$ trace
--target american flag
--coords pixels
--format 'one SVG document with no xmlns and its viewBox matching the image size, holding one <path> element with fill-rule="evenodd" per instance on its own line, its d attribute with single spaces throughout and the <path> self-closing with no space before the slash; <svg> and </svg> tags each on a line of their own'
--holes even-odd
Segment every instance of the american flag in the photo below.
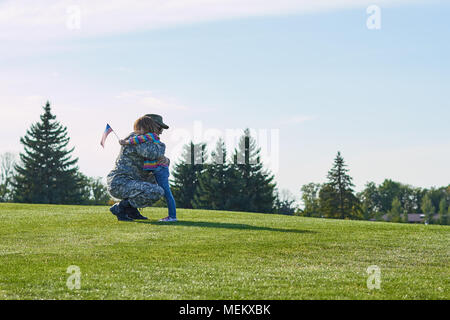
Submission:
<svg viewBox="0 0 450 320">
<path fill-rule="evenodd" d="M 107 124 L 100 143 L 103 148 L 104 148 L 104 142 L 105 144 L 106 139 L 111 132 L 113 132 L 113 129 L 108 125 L 110 124 Z"/>
</svg>

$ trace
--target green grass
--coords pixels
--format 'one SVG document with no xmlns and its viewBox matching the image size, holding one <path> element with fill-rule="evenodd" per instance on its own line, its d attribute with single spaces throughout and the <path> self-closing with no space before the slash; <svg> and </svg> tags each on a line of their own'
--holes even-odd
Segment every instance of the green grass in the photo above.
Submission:
<svg viewBox="0 0 450 320">
<path fill-rule="evenodd" d="M 156 222 L 167 214 L 165 208 L 148 208 L 142 212 L 151 219 L 146 222 L 119 222 L 109 212 L 107 207 L 100 207 L 0 204 L 0 299 L 449 299 L 449 258 L 450 228 L 445 226 L 395 224 L 391 223 L 331 220 L 264 214 L 178 209 L 179 222 L 172 224 Z M 65 284 L 69 276 L 66 272 L 70 264 L 81 268 L 81 290 L 69 290 Z M 365 270 L 371 265 L 377 265 L 381 270 L 381 289 L 368 290 L 366 283 L 368 275 Z"/>
</svg>

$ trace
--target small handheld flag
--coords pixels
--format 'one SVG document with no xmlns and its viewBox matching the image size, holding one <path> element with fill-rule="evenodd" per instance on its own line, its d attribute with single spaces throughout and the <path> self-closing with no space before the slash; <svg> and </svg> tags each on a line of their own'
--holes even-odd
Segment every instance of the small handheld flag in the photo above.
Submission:
<svg viewBox="0 0 450 320">
<path fill-rule="evenodd" d="M 111 132 L 114 132 L 115 133 L 111 127 L 107 124 L 100 143 L 103 148 L 104 148 L 104 146 L 106 139 Z M 116 133 L 117 138 L 120 140 L 118 136 L 117 135 Z"/>
</svg>

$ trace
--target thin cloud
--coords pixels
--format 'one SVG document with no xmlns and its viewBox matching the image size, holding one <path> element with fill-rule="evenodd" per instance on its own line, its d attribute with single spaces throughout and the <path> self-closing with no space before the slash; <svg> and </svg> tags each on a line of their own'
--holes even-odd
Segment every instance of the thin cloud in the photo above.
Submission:
<svg viewBox="0 0 450 320">
<path fill-rule="evenodd" d="M 363 8 L 369 6 L 372 1 L 360 0 L 280 0 L 276 1 L 270 0 L 150 0 L 146 1 L 136 0 L 98 0 L 94 1 L 82 0 L 75 2 L 71 0 L 42 0 L 33 2 L 22 0 L 7 0 L 0 3 L 0 31 L 0 39 L 16 41 L 36 41 L 45 39 L 81 37 L 121 34 L 134 31 L 139 31 L 172 26 L 202 22 L 248 17 L 268 16 L 297 13 L 307 13 L 359 7 Z M 380 6 L 387 6 L 415 2 L 406 0 L 378 0 L 376 4 Z M 74 24 L 76 28 L 69 27 L 74 20 L 79 21 Z"/>
</svg>

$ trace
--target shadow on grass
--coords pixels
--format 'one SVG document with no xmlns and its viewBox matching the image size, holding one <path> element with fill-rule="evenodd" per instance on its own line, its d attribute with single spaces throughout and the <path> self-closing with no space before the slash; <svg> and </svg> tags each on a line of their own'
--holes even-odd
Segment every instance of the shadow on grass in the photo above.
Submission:
<svg viewBox="0 0 450 320">
<path fill-rule="evenodd" d="M 292 229 L 287 229 L 264 227 L 254 226 L 245 224 L 225 223 L 215 222 L 193 221 L 185 221 L 169 222 L 147 221 L 134 221 L 137 223 L 149 224 L 154 225 L 158 225 L 162 226 L 163 225 L 168 226 L 166 225 L 181 226 L 211 228 L 235 229 L 246 230 L 269 231 L 281 232 L 296 233 L 316 233 L 315 231 Z"/>
</svg>

